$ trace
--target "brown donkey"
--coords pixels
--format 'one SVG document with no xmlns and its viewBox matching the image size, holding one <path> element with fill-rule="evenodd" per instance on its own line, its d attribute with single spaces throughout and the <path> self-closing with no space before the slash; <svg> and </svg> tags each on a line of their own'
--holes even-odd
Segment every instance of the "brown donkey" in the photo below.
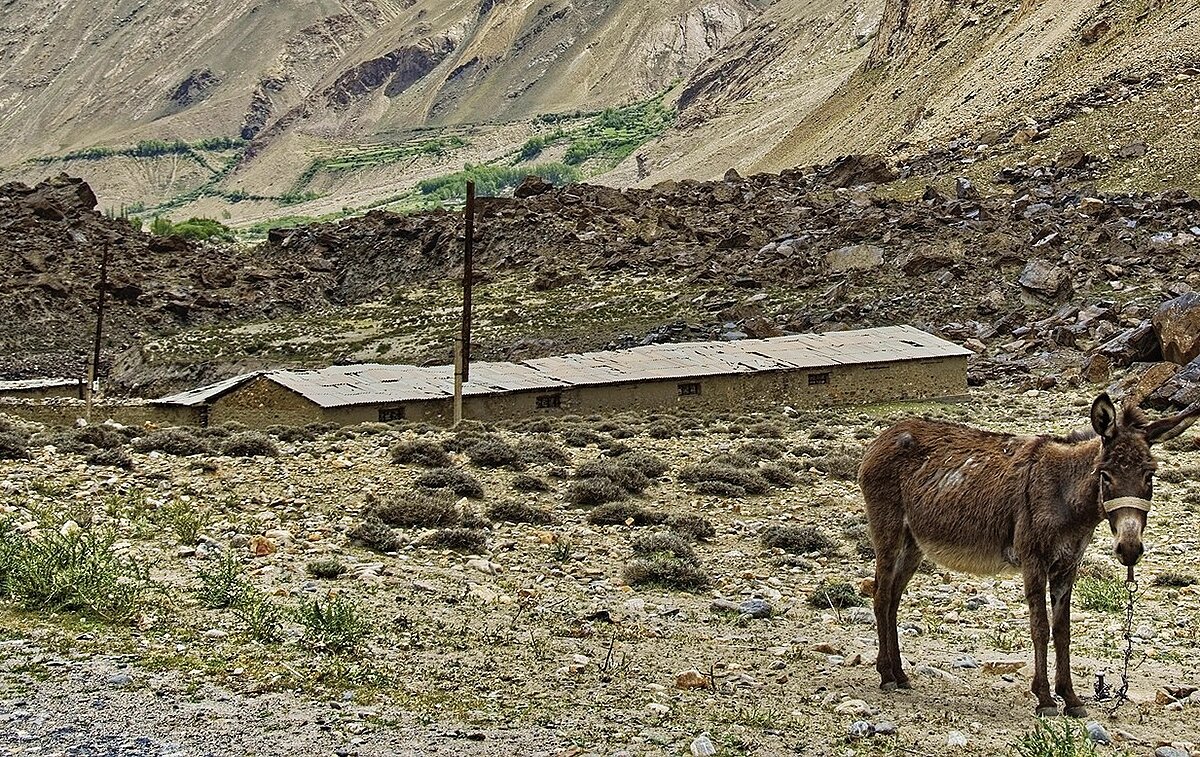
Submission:
<svg viewBox="0 0 1200 757">
<path fill-rule="evenodd" d="M 1083 717 L 1087 711 L 1073 688 L 1069 659 L 1071 594 L 1080 562 L 1097 524 L 1107 519 L 1114 535 L 1116 554 L 1123 565 L 1133 566 L 1143 554 L 1142 535 L 1150 505 L 1155 464 L 1149 445 L 1180 435 L 1200 416 L 1200 403 L 1172 417 L 1150 423 L 1139 409 L 1130 407 L 1119 413 L 1106 393 L 1092 403 L 1090 431 L 1079 431 L 1066 438 L 995 433 L 950 423 L 916 419 L 905 420 L 884 431 L 868 447 L 858 475 L 876 553 L 875 614 L 879 639 L 878 669 L 884 690 L 910 687 L 902 666 L 897 635 L 897 612 L 901 596 L 924 556 L 952 570 L 985 575 L 1006 571 L 1022 572 L 1029 609 L 1036 668 L 1032 686 L 1039 716 L 1058 714 L 1047 676 L 1047 650 L 1050 634 L 1045 595 L 1048 583 L 1051 598 L 1056 665 L 1055 689 L 1070 716 Z"/>
</svg>

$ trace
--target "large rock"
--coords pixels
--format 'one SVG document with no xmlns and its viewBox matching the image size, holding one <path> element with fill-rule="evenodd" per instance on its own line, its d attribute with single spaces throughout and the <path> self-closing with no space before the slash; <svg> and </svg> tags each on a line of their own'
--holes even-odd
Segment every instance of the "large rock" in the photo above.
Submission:
<svg viewBox="0 0 1200 757">
<path fill-rule="evenodd" d="M 1189 363 L 1200 355 L 1200 293 L 1193 292 L 1182 295 L 1163 304 L 1153 317 L 1153 327 L 1161 347 L 1163 358 L 1178 364 Z"/>
<path fill-rule="evenodd" d="M 911 276 L 927 273 L 950 266 L 962 260 L 958 250 L 950 247 L 923 247 L 904 255 L 896 262 L 902 271 Z"/>
<path fill-rule="evenodd" d="M 1159 346 L 1159 341 L 1151 320 L 1146 319 L 1137 326 L 1125 330 L 1100 346 L 1095 352 L 1110 359 L 1113 365 L 1125 367 L 1137 362 L 1156 362 L 1164 358 Z"/>
<path fill-rule="evenodd" d="M 1069 274 L 1064 270 L 1040 259 L 1033 259 L 1027 264 L 1018 278 L 1018 283 L 1021 287 L 1022 297 L 1028 304 L 1047 304 L 1065 302 L 1070 298 L 1073 292 L 1073 287 Z"/>
<path fill-rule="evenodd" d="M 1141 370 L 1132 370 L 1125 377 L 1108 388 L 1110 395 L 1120 399 L 1122 403 L 1139 405 L 1152 395 L 1175 376 L 1180 369 L 1177 365 L 1167 362 L 1159 362 L 1147 366 Z"/>
<path fill-rule="evenodd" d="M 515 197 L 521 199 L 541 195 L 546 193 L 553 189 L 553 185 L 536 175 L 527 175 L 516 188 L 514 192 Z"/>
<path fill-rule="evenodd" d="M 1150 395 L 1146 402 L 1153 407 L 1161 409 L 1172 407 L 1186 407 L 1194 403 L 1200 402 L 1200 356 L 1179 370 Z"/>
<path fill-rule="evenodd" d="M 883 260 L 883 250 L 876 246 L 867 244 L 845 246 L 831 251 L 826 254 L 826 262 L 828 269 L 832 272 L 843 272 L 853 270 L 867 270 L 875 268 L 881 265 Z"/>
<path fill-rule="evenodd" d="M 852 155 L 841 157 L 834 161 L 824 179 L 825 183 L 833 187 L 848 187 L 871 183 L 882 184 L 895 180 L 897 176 L 882 156 L 874 154 L 867 155 Z"/>
</svg>

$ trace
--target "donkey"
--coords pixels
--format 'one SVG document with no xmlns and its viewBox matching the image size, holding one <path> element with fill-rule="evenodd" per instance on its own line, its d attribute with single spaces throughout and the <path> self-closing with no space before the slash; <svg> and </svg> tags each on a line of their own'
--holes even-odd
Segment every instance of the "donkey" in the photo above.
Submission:
<svg viewBox="0 0 1200 757">
<path fill-rule="evenodd" d="M 1131 570 L 1143 554 L 1142 535 L 1150 508 L 1154 462 L 1149 446 L 1182 434 L 1200 415 L 1200 402 L 1173 416 L 1152 422 L 1135 406 L 1119 412 L 1107 394 L 1101 394 L 1091 406 L 1091 430 L 1083 429 L 1065 437 L 1023 436 L 985 431 L 951 423 L 917 419 L 905 420 L 882 432 L 867 449 L 858 474 L 876 557 L 874 608 L 879 639 L 877 667 L 884 691 L 911 687 L 902 665 L 897 634 L 897 611 L 903 592 L 925 555 L 951 570 L 987 575 L 1008 571 L 1022 573 L 1035 653 L 1035 673 L 1032 685 L 1039 715 L 1058 715 L 1047 677 L 1047 650 L 1050 634 L 1045 595 L 1049 585 L 1056 656 L 1055 689 L 1068 716 L 1083 717 L 1088 713 L 1073 687 L 1070 666 L 1070 598 L 1080 562 L 1098 524 L 1106 518 L 1114 535 L 1115 555 Z"/>
</svg>

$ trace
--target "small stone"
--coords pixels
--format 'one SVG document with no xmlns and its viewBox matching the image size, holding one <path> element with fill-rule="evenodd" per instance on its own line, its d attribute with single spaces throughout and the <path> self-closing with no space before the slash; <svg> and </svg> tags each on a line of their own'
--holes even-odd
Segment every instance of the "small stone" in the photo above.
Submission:
<svg viewBox="0 0 1200 757">
<path fill-rule="evenodd" d="M 1190 755 L 1184 750 L 1177 747 L 1168 745 L 1169 746 L 1161 746 L 1156 749 L 1154 753 L 1154 757 L 1190 757 Z"/>
<path fill-rule="evenodd" d="M 850 725 L 847 731 L 848 736 L 853 739 L 861 739 L 870 737 L 875 732 L 872 724 L 864 720 L 857 720 Z"/>
<path fill-rule="evenodd" d="M 1099 722 L 1095 721 L 1091 721 L 1086 724 L 1086 729 L 1091 741 L 1098 744 L 1107 745 L 1111 743 L 1111 736 Z"/>
<path fill-rule="evenodd" d="M 737 613 L 741 612 L 739 603 L 730 600 L 718 598 L 713 601 L 710 605 L 710 610 L 715 613 Z"/>
<path fill-rule="evenodd" d="M 962 748 L 967 746 L 968 742 L 967 736 L 960 731 L 953 730 L 949 732 L 947 739 L 947 746 L 951 747 Z"/>
<path fill-rule="evenodd" d="M 695 757 L 709 757 L 717 753 L 716 747 L 707 734 L 705 733 L 693 740 L 690 745 L 690 753 Z"/>
<path fill-rule="evenodd" d="M 834 709 L 835 714 L 863 717 L 866 716 L 872 716 L 878 714 L 881 710 L 860 699 L 849 699 L 837 705 Z"/>
<path fill-rule="evenodd" d="M 952 664 L 952 668 L 961 669 L 976 669 L 980 667 L 980 665 L 972 656 L 964 655 L 955 659 Z"/>
<path fill-rule="evenodd" d="M 132 676 L 127 673 L 116 673 L 109 676 L 106 681 L 109 685 L 117 687 L 125 687 L 132 683 Z"/>
<path fill-rule="evenodd" d="M 849 623 L 863 625 L 875 625 L 875 620 L 874 612 L 870 608 L 864 607 L 851 607 L 846 611 L 844 616 Z"/>
<path fill-rule="evenodd" d="M 879 721 L 873 725 L 875 735 L 886 736 L 891 736 L 897 734 L 898 730 L 897 726 L 889 721 Z"/>
<path fill-rule="evenodd" d="M 268 538 L 264 536 L 254 536 L 249 539 L 249 548 L 253 555 L 261 557 L 271 555 L 276 551 L 276 545 Z"/>
<path fill-rule="evenodd" d="M 765 600 L 757 598 L 753 598 L 743 601 L 738 608 L 740 613 L 748 616 L 752 618 L 768 618 L 772 616 L 773 612 L 772 606 Z"/>
</svg>

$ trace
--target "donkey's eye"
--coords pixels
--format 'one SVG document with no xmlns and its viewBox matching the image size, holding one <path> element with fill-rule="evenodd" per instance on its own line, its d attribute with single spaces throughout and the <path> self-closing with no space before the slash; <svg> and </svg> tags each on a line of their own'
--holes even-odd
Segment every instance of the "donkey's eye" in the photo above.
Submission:
<svg viewBox="0 0 1200 757">
<path fill-rule="evenodd" d="M 1106 486 L 1111 486 L 1113 483 L 1113 479 L 1110 473 L 1106 471 L 1101 471 L 1100 474 L 1101 482 Z"/>
</svg>

